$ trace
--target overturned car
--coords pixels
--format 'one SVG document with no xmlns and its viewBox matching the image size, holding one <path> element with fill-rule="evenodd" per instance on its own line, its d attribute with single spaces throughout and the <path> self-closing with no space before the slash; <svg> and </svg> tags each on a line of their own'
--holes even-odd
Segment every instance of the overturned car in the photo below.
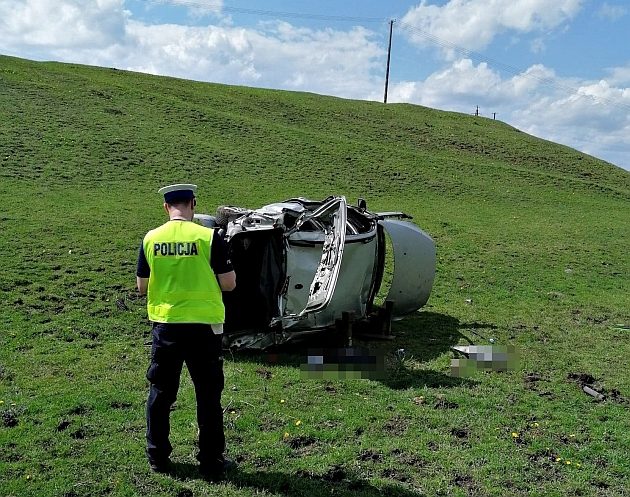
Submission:
<svg viewBox="0 0 630 497">
<path fill-rule="evenodd" d="M 354 322 L 355 329 L 370 334 L 387 334 L 391 320 L 414 312 L 427 302 L 434 280 L 436 260 L 434 243 L 430 236 L 407 220 L 411 217 L 401 212 L 372 213 L 368 211 L 364 200 L 360 199 L 357 206 L 348 206 L 345 197 L 330 197 L 322 201 L 294 198 L 253 210 L 234 207 L 220 207 L 215 216 L 197 213 L 194 220 L 205 226 L 218 229 L 228 244 L 231 258 L 237 277 L 237 290 L 224 294 L 226 320 L 224 328 L 224 346 L 234 349 L 264 349 L 320 332 L 334 334 L 344 322 L 345 334 Z M 381 307 L 375 301 L 386 271 L 393 262 L 390 287 Z"/>
</svg>

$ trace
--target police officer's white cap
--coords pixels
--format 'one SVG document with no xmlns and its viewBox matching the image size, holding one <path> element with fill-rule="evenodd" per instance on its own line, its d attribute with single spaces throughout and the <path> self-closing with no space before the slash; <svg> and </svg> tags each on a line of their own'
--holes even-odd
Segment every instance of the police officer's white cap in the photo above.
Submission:
<svg viewBox="0 0 630 497">
<path fill-rule="evenodd" d="M 197 185 L 193 184 L 174 184 L 172 185 L 164 186 L 158 190 L 158 194 L 163 194 L 165 202 L 172 202 L 176 200 L 188 200 L 194 198 L 197 189 Z"/>
</svg>

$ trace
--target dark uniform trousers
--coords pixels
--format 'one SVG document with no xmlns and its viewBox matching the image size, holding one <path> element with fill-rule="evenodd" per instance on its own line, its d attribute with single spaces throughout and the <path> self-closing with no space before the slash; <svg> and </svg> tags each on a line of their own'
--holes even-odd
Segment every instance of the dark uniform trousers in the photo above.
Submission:
<svg viewBox="0 0 630 497">
<path fill-rule="evenodd" d="M 225 439 L 223 429 L 223 413 L 221 405 L 221 394 L 224 387 L 223 360 L 221 353 L 221 335 L 215 335 L 209 325 L 197 324 L 170 324 L 155 323 L 152 332 L 152 346 L 151 363 L 147 372 L 147 378 L 151 384 L 147 405 L 147 456 L 151 462 L 163 462 L 169 458 L 172 448 L 169 439 L 170 424 L 169 419 L 171 406 L 175 402 L 179 386 L 182 367 L 185 362 L 194 385 L 197 404 L 197 419 L 199 431 L 199 451 L 197 457 L 201 464 L 213 465 L 222 461 L 225 448 Z"/>
</svg>

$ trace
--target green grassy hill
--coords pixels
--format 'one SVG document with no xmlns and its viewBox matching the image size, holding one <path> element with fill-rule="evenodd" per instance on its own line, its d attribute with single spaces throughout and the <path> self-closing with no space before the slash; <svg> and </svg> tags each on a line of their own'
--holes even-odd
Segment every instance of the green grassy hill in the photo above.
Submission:
<svg viewBox="0 0 630 497">
<path fill-rule="evenodd" d="M 0 359 L 0 496 L 15 496 L 384 495 L 627 495 L 630 484 L 629 396 L 630 316 L 630 173 L 572 149 L 529 136 L 501 122 L 409 105 L 386 105 L 305 94 L 200 83 L 92 67 L 28 61 L 0 56 L 0 237 L 2 249 Z M 144 457 L 144 410 L 149 331 L 144 305 L 134 292 L 137 247 L 144 233 L 164 220 L 157 188 L 177 181 L 199 184 L 198 212 L 211 212 L 222 203 L 255 207 L 294 196 L 321 198 L 334 194 L 366 198 L 370 210 L 403 210 L 436 239 L 439 271 L 428 307 L 394 326 L 397 341 L 380 345 L 390 352 L 405 347 L 406 359 L 390 361 L 385 381 L 302 381 L 294 364 L 270 364 L 262 358 L 235 356 L 226 360 L 225 421 L 230 455 L 240 460 L 240 470 L 229 482 L 212 486 L 199 479 L 194 466 L 194 392 L 185 378 L 171 424 L 177 475 L 151 475 Z M 477 344 L 514 344 L 521 353 L 520 368 L 510 373 L 484 373 L 468 380 L 450 377 L 450 345 L 467 342 L 465 336 Z M 574 377 L 589 374 L 611 395 L 601 403 L 583 393 Z"/>
</svg>

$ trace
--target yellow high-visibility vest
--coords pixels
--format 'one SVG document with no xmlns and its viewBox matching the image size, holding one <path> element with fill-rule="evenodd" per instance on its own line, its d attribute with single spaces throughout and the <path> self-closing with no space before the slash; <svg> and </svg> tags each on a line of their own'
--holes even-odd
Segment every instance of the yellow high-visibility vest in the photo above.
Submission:
<svg viewBox="0 0 630 497">
<path fill-rule="evenodd" d="M 172 220 L 147 233 L 143 241 L 144 252 L 150 268 L 150 274 L 147 293 L 147 306 L 148 316 L 151 321 L 162 323 L 193 323 L 214 324 L 225 323 L 225 311 L 220 286 L 210 264 L 210 258 L 213 234 L 213 230 L 188 221 Z"/>
</svg>

